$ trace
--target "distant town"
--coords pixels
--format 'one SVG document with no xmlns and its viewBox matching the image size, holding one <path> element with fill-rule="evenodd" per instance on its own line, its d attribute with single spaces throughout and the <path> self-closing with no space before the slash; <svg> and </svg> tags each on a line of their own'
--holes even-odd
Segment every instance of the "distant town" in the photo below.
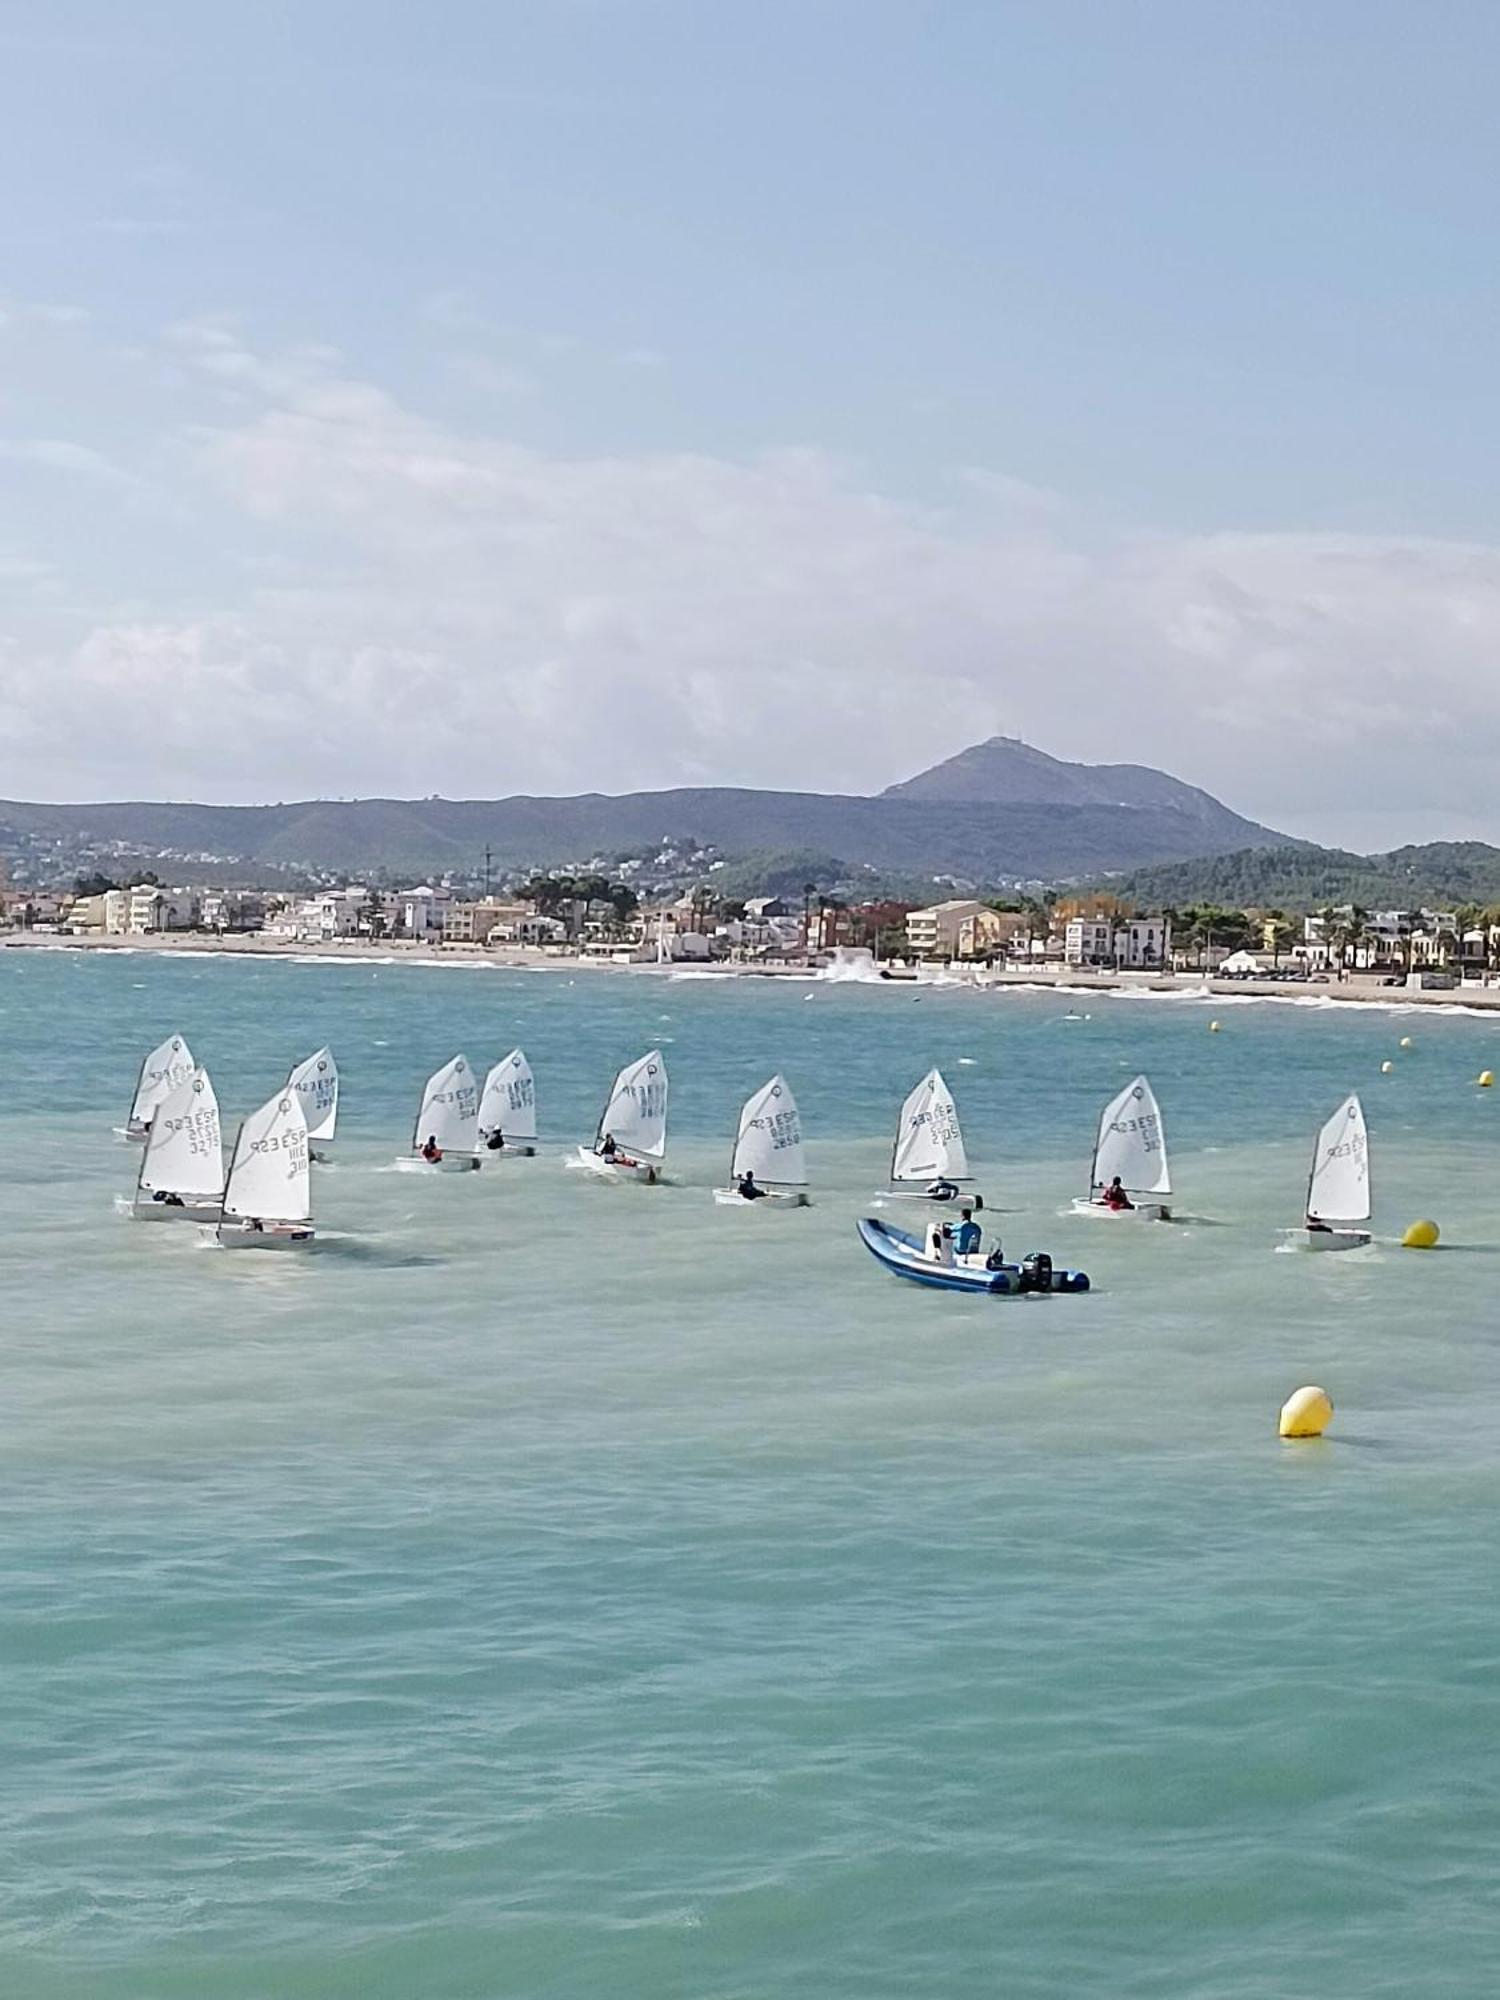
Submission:
<svg viewBox="0 0 1500 2000">
<path fill-rule="evenodd" d="M 844 901 L 807 885 L 799 896 L 725 897 L 704 884 L 653 899 L 604 874 L 537 874 L 489 894 L 467 894 L 450 881 L 389 888 L 359 882 L 309 893 L 163 884 L 149 871 L 121 883 L 100 872 L 79 877 L 70 889 L 0 888 L 0 921 L 11 930 L 86 942 L 150 938 L 240 939 L 293 949 L 379 942 L 471 953 L 521 950 L 611 962 L 806 966 L 842 953 L 864 953 L 893 969 L 932 964 L 1154 973 L 1197 971 L 1234 979 L 1308 980 L 1362 974 L 1432 986 L 1488 975 L 1500 960 L 1500 909 L 1365 911 L 1351 904 L 1303 914 L 1202 905 L 1144 912 L 1112 892 L 1084 891 L 985 898 L 953 896 L 925 905 L 900 900 Z"/>
</svg>

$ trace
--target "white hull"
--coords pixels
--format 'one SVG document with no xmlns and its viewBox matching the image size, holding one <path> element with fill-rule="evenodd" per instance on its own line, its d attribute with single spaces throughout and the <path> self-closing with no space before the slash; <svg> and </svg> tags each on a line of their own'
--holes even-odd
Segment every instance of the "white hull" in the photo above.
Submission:
<svg viewBox="0 0 1500 2000">
<path fill-rule="evenodd" d="M 434 1161 L 426 1160 L 419 1153 L 413 1157 L 412 1165 L 431 1173 L 465 1173 L 479 1170 L 481 1163 L 478 1156 L 465 1153 L 444 1153 L 440 1159 Z"/>
<path fill-rule="evenodd" d="M 1317 1252 L 1346 1250 L 1367 1246 L 1372 1240 L 1370 1232 L 1361 1229 L 1328 1227 L 1320 1229 L 1306 1229 L 1305 1234 L 1308 1249 Z"/>
<path fill-rule="evenodd" d="M 148 1136 L 149 1126 L 131 1121 L 125 1128 L 114 1128 L 117 1134 L 130 1143 L 144 1143 Z"/>
<path fill-rule="evenodd" d="M 135 1220 L 147 1222 L 191 1222 L 199 1224 L 220 1222 L 222 1211 L 220 1198 L 215 1197 L 184 1197 L 180 1203 L 159 1202 L 137 1196 L 132 1203 L 132 1215 Z"/>
<path fill-rule="evenodd" d="M 605 1181 L 621 1182 L 631 1181 L 654 1185 L 660 1178 L 660 1163 L 632 1159 L 628 1165 L 615 1160 L 607 1160 L 589 1148 L 579 1146 L 574 1159 L 568 1163 Z"/>
<path fill-rule="evenodd" d="M 1072 1213 L 1110 1219 L 1130 1219 L 1154 1221 L 1171 1221 L 1171 1210 L 1166 1204 L 1157 1202 L 1137 1202 L 1127 1209 L 1112 1208 L 1102 1202 L 1077 1197 L 1072 1204 Z"/>
<path fill-rule="evenodd" d="M 217 1240 L 223 1248 L 277 1251 L 309 1248 L 315 1239 L 312 1222 L 303 1223 L 264 1221 L 257 1226 L 253 1221 L 230 1218 L 220 1222 L 217 1232 Z"/>
<path fill-rule="evenodd" d="M 756 1208 L 762 1200 L 785 1207 L 805 1207 L 810 1205 L 810 1197 L 806 1189 L 783 1189 L 765 1188 L 758 1199 L 745 1199 L 736 1187 L 717 1187 L 713 1191 L 716 1204 L 736 1208 Z"/>
<path fill-rule="evenodd" d="M 482 1164 L 500 1163 L 510 1159 L 529 1158 L 536 1157 L 537 1145 L 531 1142 L 513 1142 L 507 1141 L 502 1148 L 495 1150 L 483 1147 L 479 1156 Z"/>
</svg>

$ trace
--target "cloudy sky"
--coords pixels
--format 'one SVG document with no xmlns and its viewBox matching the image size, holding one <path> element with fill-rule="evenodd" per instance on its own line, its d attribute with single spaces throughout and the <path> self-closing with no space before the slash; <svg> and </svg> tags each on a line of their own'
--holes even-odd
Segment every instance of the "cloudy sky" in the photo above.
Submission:
<svg viewBox="0 0 1500 2000">
<path fill-rule="evenodd" d="M 1500 837 L 1500 293 L 1496 273 L 1500 8 L 1456 0 L 1258 0 L 1238 7 L 1183 0 L 246 0 L 13 0 L 0 14 L 0 796 L 260 798 L 608 789 L 709 782 L 873 790 L 998 729 L 1068 757 L 1159 763 L 1288 830 L 1369 847 L 1449 834 Z"/>
</svg>

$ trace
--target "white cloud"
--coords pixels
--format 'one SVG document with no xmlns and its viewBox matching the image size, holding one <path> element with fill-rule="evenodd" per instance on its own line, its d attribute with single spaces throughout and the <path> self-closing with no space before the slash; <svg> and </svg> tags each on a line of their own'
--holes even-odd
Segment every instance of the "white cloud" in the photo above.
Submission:
<svg viewBox="0 0 1500 2000">
<path fill-rule="evenodd" d="M 0 711 L 36 753 L 24 769 L 55 795 L 122 790 L 246 797 L 372 791 L 469 795 L 710 782 L 872 789 L 1000 727 L 1067 756 L 1160 763 L 1295 831 L 1359 827 L 1369 840 L 1465 802 L 1474 829 L 1500 834 L 1486 779 L 1500 740 L 1492 689 L 1500 632 L 1500 549 L 1433 542 L 1317 535 L 1100 535 L 1049 492 L 980 468 L 955 474 L 953 509 L 919 508 L 870 489 L 853 468 L 817 450 L 781 451 L 742 462 L 686 453 L 560 458 L 428 421 L 318 346 L 265 357 L 224 321 L 177 327 L 171 344 L 195 378 L 231 396 L 229 417 L 182 432 L 181 498 L 240 564 L 241 588 L 210 605 L 164 571 L 142 581 L 139 610 L 12 651 L 0 669 Z"/>
</svg>

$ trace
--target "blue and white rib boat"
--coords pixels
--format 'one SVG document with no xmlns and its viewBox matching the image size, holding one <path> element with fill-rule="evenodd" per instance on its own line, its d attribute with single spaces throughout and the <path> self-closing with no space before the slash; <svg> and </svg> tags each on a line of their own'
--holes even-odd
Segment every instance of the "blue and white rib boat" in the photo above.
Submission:
<svg viewBox="0 0 1500 2000">
<path fill-rule="evenodd" d="M 862 1242 L 891 1274 L 930 1287 L 962 1292 L 1014 1296 L 1030 1293 L 1083 1293 L 1091 1287 L 1086 1273 L 1054 1266 L 1049 1257 L 1037 1253 L 1018 1264 L 1003 1263 L 993 1267 L 981 1253 L 964 1258 L 953 1251 L 951 1238 L 938 1223 L 930 1227 L 924 1240 L 869 1216 L 856 1224 Z"/>
</svg>

